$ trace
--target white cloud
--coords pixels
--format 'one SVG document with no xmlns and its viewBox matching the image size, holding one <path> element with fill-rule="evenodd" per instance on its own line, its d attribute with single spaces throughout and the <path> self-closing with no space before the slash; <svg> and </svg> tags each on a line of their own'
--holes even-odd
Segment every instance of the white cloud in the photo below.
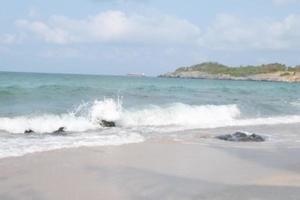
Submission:
<svg viewBox="0 0 300 200">
<path fill-rule="evenodd" d="M 277 21 L 273 21 L 269 19 L 251 20 L 242 20 L 237 17 L 229 15 L 219 15 L 216 19 L 214 23 L 208 27 L 204 33 L 199 39 L 199 44 L 202 46 L 211 48 L 216 49 L 235 49 L 239 50 L 248 49 L 270 49 L 274 50 L 285 49 L 291 49 L 300 48 L 300 15 L 290 15 L 284 19 Z"/>
<path fill-rule="evenodd" d="M 17 21 L 17 26 L 23 30 L 29 31 L 30 35 L 35 35 L 45 42 L 57 44 L 77 44 L 81 43 L 85 44 L 94 43 L 132 44 L 163 45 L 169 44 L 175 46 L 182 45 L 186 45 L 190 48 L 198 47 L 210 49 L 235 50 L 263 49 L 268 50 L 296 49 L 300 47 L 300 15 L 290 15 L 283 19 L 279 20 L 271 20 L 270 18 L 254 19 L 249 20 L 226 14 L 218 15 L 210 25 L 203 27 L 194 24 L 189 21 L 166 15 L 145 15 L 129 14 L 119 11 L 107 11 L 82 19 L 73 19 L 63 16 L 53 16 L 44 21 L 23 19 Z"/>
<path fill-rule="evenodd" d="M 40 21 L 35 21 L 31 22 L 26 20 L 18 20 L 17 22 L 17 26 L 23 28 L 24 28 L 34 33 L 39 37 L 46 41 L 46 42 L 62 44 L 67 43 L 70 39 L 70 37 L 66 31 L 57 27 L 51 27 L 45 23 Z"/>
<path fill-rule="evenodd" d="M 63 44 L 72 43 L 97 42 L 107 42 L 112 43 L 116 42 L 131 43 L 185 43 L 190 42 L 196 39 L 200 32 L 200 28 L 187 21 L 164 15 L 157 16 L 129 15 L 120 11 L 107 11 L 94 16 L 89 16 L 88 18 L 79 20 L 77 19 L 72 19 L 62 16 L 52 16 L 46 21 L 20 20 L 17 21 L 17 26 L 33 33 L 45 41 L 51 43 Z"/>
</svg>

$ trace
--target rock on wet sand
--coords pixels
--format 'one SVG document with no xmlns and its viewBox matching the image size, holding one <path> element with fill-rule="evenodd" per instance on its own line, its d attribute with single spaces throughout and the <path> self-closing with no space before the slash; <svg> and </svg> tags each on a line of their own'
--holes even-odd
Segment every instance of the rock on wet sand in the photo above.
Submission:
<svg viewBox="0 0 300 200">
<path fill-rule="evenodd" d="M 250 133 L 238 131 L 233 134 L 229 134 L 217 136 L 216 138 L 222 140 L 236 142 L 261 142 L 265 141 L 265 138 L 259 135 L 252 133 Z"/>
</svg>

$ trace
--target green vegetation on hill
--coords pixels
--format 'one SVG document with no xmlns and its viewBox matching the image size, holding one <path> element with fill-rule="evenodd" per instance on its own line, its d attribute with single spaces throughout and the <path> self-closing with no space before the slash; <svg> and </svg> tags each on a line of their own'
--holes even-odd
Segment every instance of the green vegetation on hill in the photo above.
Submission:
<svg viewBox="0 0 300 200">
<path fill-rule="evenodd" d="M 218 63 L 212 62 L 207 62 L 205 63 L 199 64 L 188 67 L 183 67 L 176 69 L 176 73 L 193 71 L 197 71 L 210 74 L 224 74 L 236 77 L 242 77 L 251 75 L 262 74 L 278 72 L 282 72 L 286 73 L 287 76 L 289 73 L 300 72 L 300 66 L 293 67 L 289 67 L 283 64 L 277 63 L 268 64 L 256 66 L 248 65 L 250 66 L 232 67 L 226 66 Z"/>
<path fill-rule="evenodd" d="M 293 68 L 291 67 L 290 66 L 289 71 L 297 72 L 300 72 L 300 65 L 297 66 Z"/>
</svg>

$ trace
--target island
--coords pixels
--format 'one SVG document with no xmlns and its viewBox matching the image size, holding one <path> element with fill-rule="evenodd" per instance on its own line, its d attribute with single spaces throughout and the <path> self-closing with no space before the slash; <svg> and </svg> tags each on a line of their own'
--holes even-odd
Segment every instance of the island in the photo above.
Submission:
<svg viewBox="0 0 300 200">
<path fill-rule="evenodd" d="M 188 67 L 181 67 L 176 70 L 175 71 L 160 75 L 159 77 L 172 78 L 183 78 L 206 79 L 233 80 L 242 80 L 265 81 L 293 82 L 300 82 L 300 65 L 292 67 L 283 64 L 277 63 L 265 64 L 256 66 L 250 65 L 248 66 L 232 67 L 217 63 L 218 62 L 206 62 Z"/>
</svg>

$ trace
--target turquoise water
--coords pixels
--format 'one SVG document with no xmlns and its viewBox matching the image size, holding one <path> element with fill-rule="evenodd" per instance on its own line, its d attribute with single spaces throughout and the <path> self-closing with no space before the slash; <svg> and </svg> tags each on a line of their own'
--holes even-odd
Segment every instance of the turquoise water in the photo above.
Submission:
<svg viewBox="0 0 300 200">
<path fill-rule="evenodd" d="M 84 102 L 91 102 L 97 99 L 122 97 L 124 107 L 129 108 L 136 108 L 151 105 L 165 105 L 178 102 L 193 105 L 223 105 L 236 104 L 241 110 L 243 117 L 254 117 L 284 115 L 296 114 L 300 114 L 300 84 L 279 83 L 271 82 L 237 81 L 181 79 L 145 78 L 129 77 L 107 76 L 71 75 L 45 74 L 23 73 L 0 73 L 0 116 L 13 116 L 33 114 L 53 113 L 58 114 L 70 111 Z"/>
<path fill-rule="evenodd" d="M 1 72 L 0 77 L 0 157 L 17 156 L 29 153 L 69 147 L 107 145 L 118 145 L 145 141 L 150 136 L 176 132 L 177 131 L 199 129 L 210 129 L 224 127 L 246 127 L 256 125 L 271 125 L 300 123 L 300 84 L 268 82 L 215 80 L 154 78 L 148 77 L 132 77 L 81 75 L 45 74 L 25 73 L 11 73 Z M 116 128 L 104 128 L 99 125 L 100 120 L 116 121 Z M 50 134 L 60 127 L 65 127 L 67 132 L 64 137 Z M 30 129 L 35 132 L 30 135 L 25 135 L 24 131 Z"/>
</svg>

